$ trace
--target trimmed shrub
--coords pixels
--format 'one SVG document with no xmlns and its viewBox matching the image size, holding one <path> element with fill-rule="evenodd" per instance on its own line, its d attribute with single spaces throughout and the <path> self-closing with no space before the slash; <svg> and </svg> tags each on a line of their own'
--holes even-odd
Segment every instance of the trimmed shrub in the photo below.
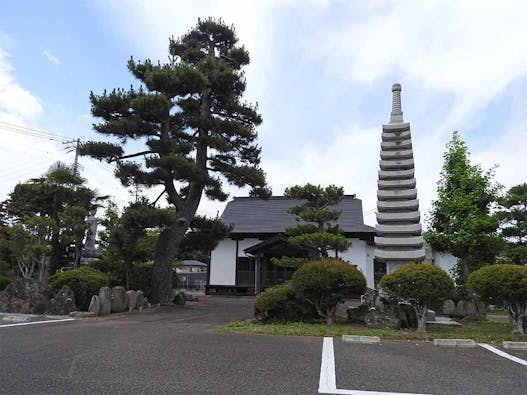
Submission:
<svg viewBox="0 0 527 395">
<path fill-rule="evenodd" d="M 339 259 L 327 258 L 323 258 L 318 260 L 307 262 L 293 274 L 291 282 L 296 294 L 299 299 L 312 305 L 320 317 L 325 318 L 328 325 L 332 325 L 335 321 L 335 317 L 338 306 L 343 302 L 346 297 L 353 295 L 359 295 L 363 293 L 366 287 L 366 280 L 363 274 L 355 267 Z"/>
<path fill-rule="evenodd" d="M 258 295 L 255 302 L 255 316 L 260 320 L 264 322 L 292 322 L 310 320 L 317 316 L 312 307 L 298 299 L 294 289 L 290 281 L 275 286 L 268 289 Z"/>
<path fill-rule="evenodd" d="M 390 298 L 411 304 L 415 309 L 418 316 L 418 331 L 422 332 L 426 332 L 426 313 L 429 307 L 438 301 L 451 295 L 454 291 L 454 285 L 452 280 L 448 274 L 440 268 L 430 264 L 416 263 L 403 266 L 391 273 L 385 275 L 380 281 L 378 285 Z"/>
<path fill-rule="evenodd" d="M 48 279 L 48 291 L 50 297 L 54 297 L 57 291 L 64 285 L 68 285 L 73 291 L 75 295 L 75 300 L 77 305 L 80 310 L 85 311 L 88 309 L 92 296 L 99 294 L 99 289 L 104 286 L 108 286 L 109 282 L 108 275 L 89 267 L 82 267 L 82 268 L 70 270 L 63 272 L 57 273 Z"/>
<path fill-rule="evenodd" d="M 527 302 L 527 267 L 513 264 L 496 264 L 483 267 L 473 272 L 469 278 L 469 285 L 483 300 L 491 304 L 504 307 L 511 318 L 512 324 L 512 333 L 517 334 L 524 334 L 523 321 L 526 314 Z"/>
</svg>

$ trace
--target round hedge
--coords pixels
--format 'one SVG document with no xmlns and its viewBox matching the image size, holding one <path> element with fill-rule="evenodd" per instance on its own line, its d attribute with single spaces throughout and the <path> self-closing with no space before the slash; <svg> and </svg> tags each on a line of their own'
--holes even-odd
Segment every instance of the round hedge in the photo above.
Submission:
<svg viewBox="0 0 527 395">
<path fill-rule="evenodd" d="M 513 264 L 496 264 L 483 267 L 473 272 L 469 278 L 469 285 L 480 297 L 492 304 L 501 305 L 512 305 L 520 303 L 527 304 L 527 267 Z"/>
<path fill-rule="evenodd" d="M 421 304 L 425 304 L 429 306 L 438 300 L 450 296 L 454 291 L 454 285 L 452 280 L 448 274 L 440 268 L 432 264 L 416 263 L 402 266 L 393 272 L 383 276 L 378 285 L 384 291 L 392 298 L 400 300 L 404 300 Z"/>
<path fill-rule="evenodd" d="M 75 301 L 78 308 L 83 311 L 87 310 L 93 295 L 98 295 L 101 287 L 110 285 L 108 275 L 89 267 L 81 267 L 83 268 L 69 270 L 64 272 L 57 273 L 48 279 L 48 291 L 51 297 L 54 297 L 56 293 L 62 286 L 67 285 L 73 290 L 75 297 Z"/>
<path fill-rule="evenodd" d="M 255 301 L 255 316 L 260 320 L 266 322 L 291 322 L 309 320 L 313 319 L 316 315 L 311 306 L 297 299 L 295 291 L 290 281 L 267 289 L 258 295 Z"/>
</svg>

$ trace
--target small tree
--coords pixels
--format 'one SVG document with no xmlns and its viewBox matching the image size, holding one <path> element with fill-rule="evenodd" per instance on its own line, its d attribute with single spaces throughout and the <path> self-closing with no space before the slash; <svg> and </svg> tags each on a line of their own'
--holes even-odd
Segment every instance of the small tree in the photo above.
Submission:
<svg viewBox="0 0 527 395">
<path fill-rule="evenodd" d="M 60 236 L 61 241 L 65 244 L 73 244 L 74 248 L 74 268 L 78 268 L 80 264 L 84 237 L 89 226 L 86 220 L 89 211 L 85 208 L 80 206 L 67 206 L 59 215 L 60 227 L 62 228 L 62 232 Z"/>
<path fill-rule="evenodd" d="M 418 318 L 418 332 L 426 332 L 426 314 L 429 306 L 438 300 L 449 296 L 454 290 L 453 282 L 446 272 L 435 265 L 416 263 L 403 266 L 391 273 L 385 275 L 379 282 L 379 287 L 391 298 L 411 304 L 415 308 Z"/>
<path fill-rule="evenodd" d="M 505 195 L 498 200 L 499 208 L 495 215 L 500 222 L 500 233 L 507 243 L 502 255 L 505 261 L 517 264 L 527 264 L 527 183 L 523 183 L 512 187 L 507 191 Z"/>
<path fill-rule="evenodd" d="M 447 150 L 444 155 L 444 162 L 438 186 L 438 199 L 433 202 L 429 223 L 430 231 L 425 234 L 425 238 L 435 250 L 449 252 L 459 259 L 456 269 L 456 283 L 463 288 L 466 284 L 470 273 L 483 265 L 495 262 L 496 257 L 503 245 L 503 241 L 497 233 L 498 220 L 490 214 L 491 204 L 496 201 L 500 186 L 493 182 L 493 174 L 491 170 L 484 172 L 480 166 L 471 164 L 467 147 L 455 131 L 452 138 L 447 146 Z"/>
<path fill-rule="evenodd" d="M 289 198 L 303 200 L 302 204 L 294 206 L 288 209 L 288 213 L 295 214 L 298 225 L 286 228 L 286 234 L 290 244 L 308 251 L 311 258 L 329 256 L 329 251 L 334 251 L 336 259 L 339 253 L 349 248 L 350 243 L 343 234 L 337 223 L 341 211 L 333 208 L 343 200 L 343 188 L 332 185 L 326 187 L 316 186 L 308 183 L 304 186 L 294 186 L 286 189 L 284 195 Z M 272 262 L 277 265 L 288 266 L 298 266 L 306 260 L 305 258 L 283 257 L 279 259 L 273 258 Z"/>
<path fill-rule="evenodd" d="M 524 334 L 523 325 L 523 320 L 526 314 L 527 302 L 527 267 L 510 264 L 497 264 L 483 267 L 472 273 L 469 279 L 470 286 L 481 298 L 489 303 L 504 307 L 507 311 L 511 319 L 513 334 Z"/>
<path fill-rule="evenodd" d="M 333 325 L 335 321 L 336 312 L 339 305 L 343 302 L 344 298 L 353 294 L 357 295 L 364 292 L 366 285 L 366 281 L 364 275 L 357 269 L 353 266 L 341 260 L 330 258 L 323 258 L 323 259 L 307 262 L 294 273 L 291 282 L 292 285 L 299 298 L 306 301 L 314 307 L 320 317 L 325 318 L 328 325 Z"/>
</svg>

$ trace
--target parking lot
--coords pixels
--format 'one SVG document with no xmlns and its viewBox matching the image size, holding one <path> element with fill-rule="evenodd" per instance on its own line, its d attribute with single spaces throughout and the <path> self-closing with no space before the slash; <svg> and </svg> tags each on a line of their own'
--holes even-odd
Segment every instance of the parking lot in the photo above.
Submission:
<svg viewBox="0 0 527 395">
<path fill-rule="evenodd" d="M 249 318 L 252 313 L 253 298 L 204 297 L 199 303 L 127 314 L 118 314 L 101 318 L 15 326 L 0 326 L 0 392 L 7 394 L 52 394 L 167 393 L 304 394 L 329 393 L 359 394 L 392 393 L 463 394 L 524 394 L 527 387 L 527 367 L 481 347 L 469 349 L 435 347 L 427 342 L 383 342 L 379 344 L 345 344 L 338 338 L 272 336 L 222 333 L 218 331 L 224 324 L 232 320 Z M 527 361 L 527 352 L 505 350 L 509 354 Z M 333 364 L 328 356 L 330 343 Z"/>
</svg>

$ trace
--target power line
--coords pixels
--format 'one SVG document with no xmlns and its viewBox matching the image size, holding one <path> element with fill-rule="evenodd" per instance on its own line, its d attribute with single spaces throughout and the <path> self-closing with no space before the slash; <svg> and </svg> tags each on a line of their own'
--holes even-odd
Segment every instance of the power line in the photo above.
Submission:
<svg viewBox="0 0 527 395">
<path fill-rule="evenodd" d="M 0 121 L 0 126 L 3 130 L 35 137 L 58 141 L 71 140 L 71 137 L 68 137 L 50 133 L 39 130 L 9 123 L 8 122 Z"/>
</svg>

